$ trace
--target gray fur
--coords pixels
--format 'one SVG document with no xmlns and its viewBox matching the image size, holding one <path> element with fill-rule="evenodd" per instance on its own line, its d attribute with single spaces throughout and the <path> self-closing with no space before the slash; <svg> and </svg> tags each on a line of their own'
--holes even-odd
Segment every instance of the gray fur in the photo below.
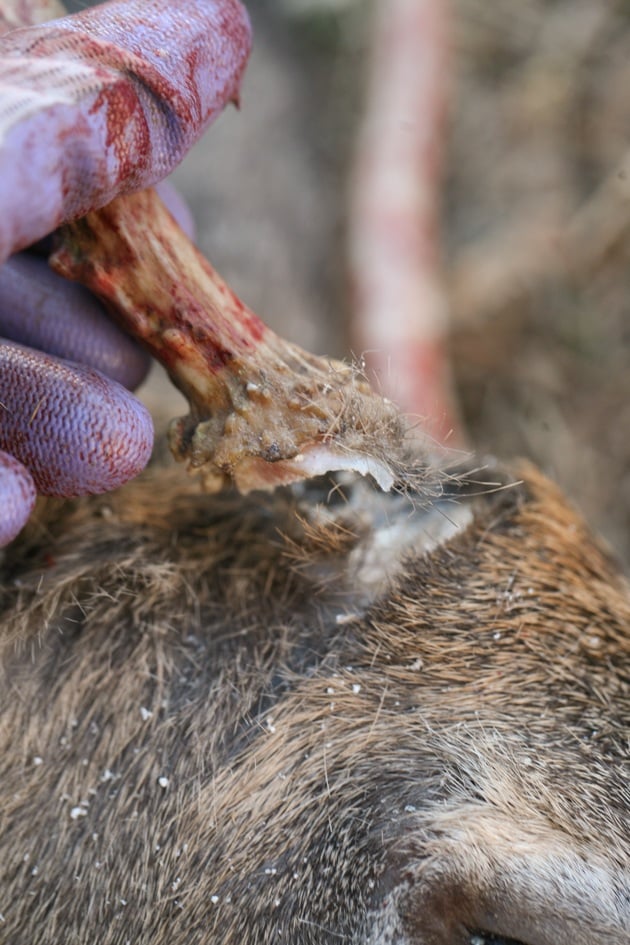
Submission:
<svg viewBox="0 0 630 945">
<path fill-rule="evenodd" d="M 441 514 L 465 509 L 464 524 L 426 551 L 422 508 L 409 529 L 410 508 L 393 498 L 390 519 L 405 519 L 404 539 L 384 561 L 388 576 L 373 580 L 375 528 L 384 524 L 383 506 L 365 490 L 346 503 L 334 492 L 284 492 L 268 498 L 203 497 L 176 472 L 153 473 L 110 497 L 43 508 L 39 521 L 6 553 L 0 575 L 3 685 L 0 694 L 0 942 L 10 945 L 211 945 L 336 945 L 467 945 L 483 932 L 532 945 L 626 945 L 630 940 L 628 589 L 614 562 L 553 487 L 532 469 L 524 469 L 524 483 L 494 495 L 437 504 Z"/>
</svg>

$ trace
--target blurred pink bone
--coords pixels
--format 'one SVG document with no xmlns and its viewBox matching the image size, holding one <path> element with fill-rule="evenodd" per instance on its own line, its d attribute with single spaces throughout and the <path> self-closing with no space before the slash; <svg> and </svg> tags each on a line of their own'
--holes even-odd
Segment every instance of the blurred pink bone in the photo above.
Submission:
<svg viewBox="0 0 630 945">
<path fill-rule="evenodd" d="M 349 230 L 349 260 L 353 299 L 353 345 L 377 377 L 381 389 L 437 439 L 454 447 L 464 442 L 447 355 L 448 309 L 442 280 L 439 238 L 440 184 L 448 70 L 449 6 L 447 0 L 381 0 L 375 7 L 371 64 L 364 118 L 359 135 L 352 185 Z"/>
</svg>

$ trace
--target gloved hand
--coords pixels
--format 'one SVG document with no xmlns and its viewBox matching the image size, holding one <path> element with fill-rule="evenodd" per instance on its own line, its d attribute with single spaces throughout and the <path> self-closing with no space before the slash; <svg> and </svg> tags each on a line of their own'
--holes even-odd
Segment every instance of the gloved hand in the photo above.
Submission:
<svg viewBox="0 0 630 945">
<path fill-rule="evenodd" d="M 157 182 L 173 168 L 227 102 L 236 99 L 249 47 L 249 24 L 238 0 L 113 0 L 94 9 L 38 27 L 7 32 L 0 42 L 0 264 L 13 252 L 42 238 L 60 223 L 109 202 L 115 195 Z M 153 434 L 149 412 L 127 391 L 139 383 L 147 369 L 147 358 L 107 317 L 96 300 L 81 288 L 47 271 L 45 259 L 23 253 L 10 257 L 0 271 L 0 337 L 0 364 L 0 545 L 12 540 L 29 516 L 37 493 L 68 496 L 110 491 L 138 473 L 149 459 Z M 15 22 L 16 11 L 25 7 L 19 0 L 0 0 L 0 30 Z M 50 7 L 50 0 L 30 0 L 29 16 L 35 7 Z"/>
<path fill-rule="evenodd" d="M 146 374 L 149 357 L 107 317 L 97 300 L 79 285 L 69 283 L 49 270 L 45 259 L 24 252 L 11 257 L 0 270 L 0 543 L 7 543 L 23 525 L 34 504 L 36 492 L 49 495 L 66 496 L 103 492 L 115 488 L 139 472 L 150 458 L 153 436 L 149 411 L 125 389 L 136 387 Z"/>
</svg>

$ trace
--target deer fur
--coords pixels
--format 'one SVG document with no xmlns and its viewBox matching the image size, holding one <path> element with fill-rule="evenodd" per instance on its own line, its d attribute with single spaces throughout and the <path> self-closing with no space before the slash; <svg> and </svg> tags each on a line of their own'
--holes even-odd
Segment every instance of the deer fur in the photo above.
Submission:
<svg viewBox="0 0 630 945">
<path fill-rule="evenodd" d="M 204 497 L 176 471 L 154 471 L 111 496 L 48 505 L 4 556 L 0 572 L 2 686 L 0 692 L 0 942 L 12 945 L 211 945 L 335 945 L 466 945 L 477 942 L 547 945 L 626 945 L 630 940 L 629 769 L 630 698 L 628 689 L 630 598 L 626 582 L 612 558 L 551 483 L 531 467 L 502 473 L 507 488 L 477 496 L 449 481 L 431 507 L 399 497 L 384 498 L 361 484 L 334 489 L 323 483 L 265 495 Z M 427 539 L 433 519 L 446 524 L 446 533 Z"/>
</svg>

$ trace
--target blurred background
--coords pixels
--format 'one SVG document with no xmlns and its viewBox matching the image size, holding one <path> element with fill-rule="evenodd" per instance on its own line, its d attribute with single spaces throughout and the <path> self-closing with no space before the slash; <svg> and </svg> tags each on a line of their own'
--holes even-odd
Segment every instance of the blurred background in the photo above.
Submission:
<svg viewBox="0 0 630 945">
<path fill-rule="evenodd" d="M 452 321 L 450 348 L 460 403 L 473 444 L 483 454 L 530 457 L 558 481 L 628 565 L 630 548 L 630 2 L 622 0 L 453 0 L 450 106 L 444 167 L 442 247 L 445 285 Z M 173 179 L 194 210 L 201 248 L 242 297 L 277 330 L 311 350 L 347 356 L 349 299 L 345 251 L 348 173 L 365 87 L 371 3 L 367 0 L 248 0 L 255 36 L 254 53 L 246 76 L 241 110 L 228 109 L 177 171 Z M 160 399 L 167 386 L 157 384 Z"/>
</svg>

